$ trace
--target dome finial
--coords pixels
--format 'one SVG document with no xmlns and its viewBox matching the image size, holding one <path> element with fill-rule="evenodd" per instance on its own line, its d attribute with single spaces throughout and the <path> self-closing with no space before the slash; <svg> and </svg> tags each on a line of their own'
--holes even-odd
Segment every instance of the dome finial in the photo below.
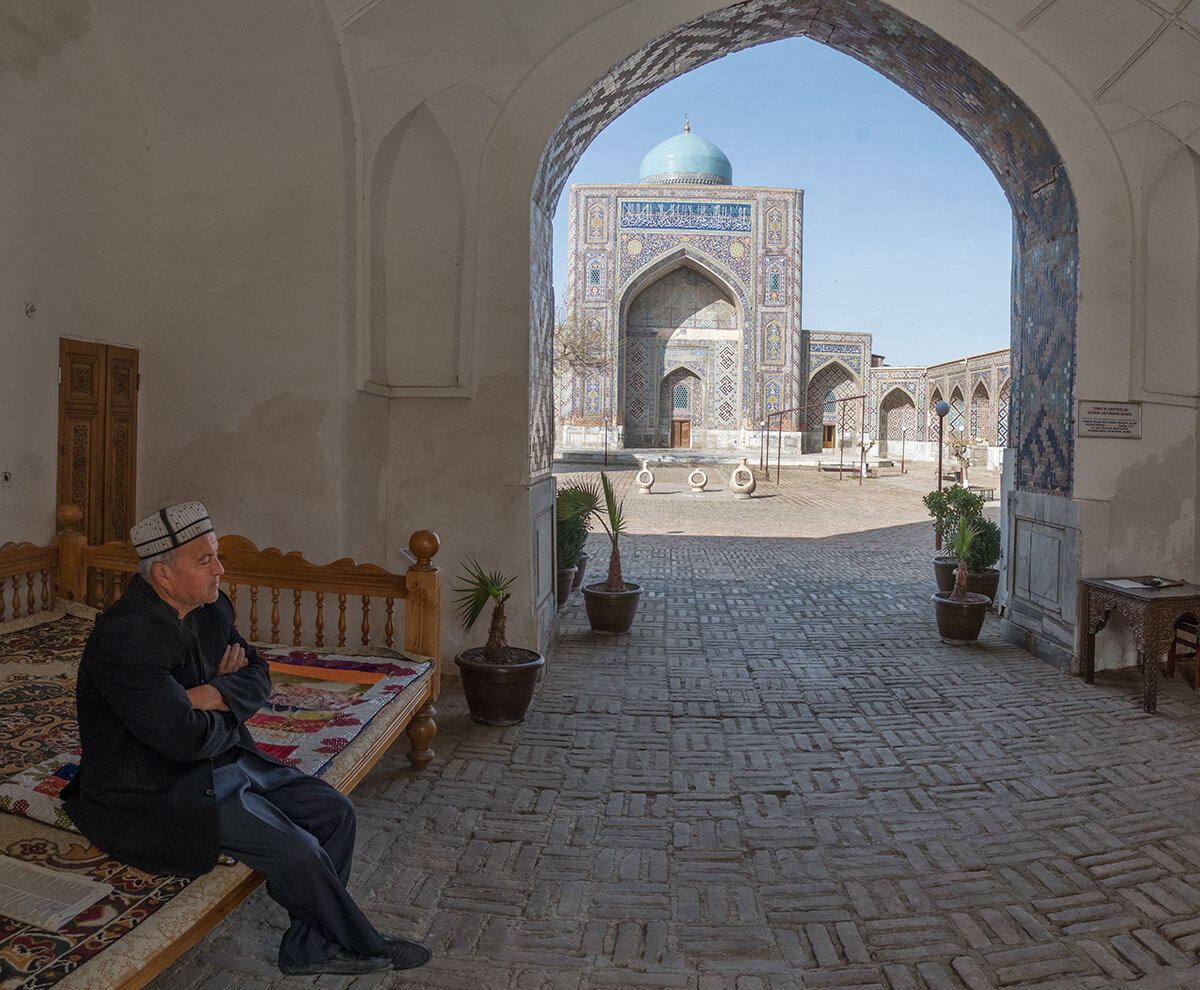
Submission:
<svg viewBox="0 0 1200 990">
<path fill-rule="evenodd" d="M 686 133 L 690 133 L 690 123 L 689 119 L 688 114 L 684 114 L 685 121 L 685 125 L 684 132 Z"/>
</svg>

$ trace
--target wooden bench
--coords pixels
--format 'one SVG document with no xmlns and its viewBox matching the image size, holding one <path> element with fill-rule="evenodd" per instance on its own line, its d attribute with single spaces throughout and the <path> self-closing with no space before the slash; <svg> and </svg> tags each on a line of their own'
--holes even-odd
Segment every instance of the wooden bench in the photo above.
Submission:
<svg viewBox="0 0 1200 990">
<path fill-rule="evenodd" d="M 389 702 L 328 764 L 321 776 L 348 794 L 404 731 L 409 737 L 408 763 L 418 771 L 433 759 L 435 702 L 440 690 L 441 578 L 432 561 L 439 547 L 436 534 L 419 530 L 408 542 L 417 561 L 402 575 L 345 558 L 327 565 L 312 564 L 301 553 L 259 548 L 245 536 L 221 536 L 218 547 L 225 573 L 221 582 L 237 609 L 239 629 L 248 640 L 280 644 L 282 625 L 292 645 L 344 649 L 364 660 L 375 650 L 390 663 L 404 656 L 393 649 L 400 623 L 403 652 L 428 661 L 428 667 Z M 57 512 L 60 528 L 51 546 L 9 542 L 0 547 L 0 621 L 19 619 L 34 622 L 65 602 L 103 608 L 118 596 L 137 566 L 137 556 L 128 542 L 89 546 L 78 528 L 81 514 L 76 506 L 61 506 Z M 262 877 L 243 865 L 220 866 L 190 883 L 116 941 L 61 977 L 56 988 L 139 988 L 159 973 L 224 917 L 261 882 Z M 78 858 L 103 856 L 82 837 L 18 815 L 0 814 L 0 843 L 10 849 L 22 843 L 71 849 Z M 26 954 L 29 944 L 50 944 L 52 940 L 24 940 Z"/>
</svg>

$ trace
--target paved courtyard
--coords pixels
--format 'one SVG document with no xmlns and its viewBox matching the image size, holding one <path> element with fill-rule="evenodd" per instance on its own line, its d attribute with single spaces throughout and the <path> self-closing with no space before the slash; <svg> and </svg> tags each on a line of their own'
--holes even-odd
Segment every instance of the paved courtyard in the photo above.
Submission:
<svg viewBox="0 0 1200 990">
<path fill-rule="evenodd" d="M 632 523 L 622 545 L 625 576 L 645 587 L 634 630 L 615 638 L 590 633 L 578 592 L 564 608 L 544 681 L 524 724 L 502 729 L 472 724 L 453 680 L 442 697 L 433 767 L 414 775 L 397 746 L 355 790 L 361 831 L 353 888 L 382 928 L 428 939 L 436 959 L 413 974 L 285 980 L 272 962 L 284 918 L 261 890 L 157 981 L 156 990 L 306 986 L 561 990 L 614 987 L 767 990 L 802 987 L 937 990 L 1200 987 L 1200 746 L 1200 702 L 1184 677 L 1162 683 L 1158 715 L 1142 714 L 1131 674 L 1103 676 L 1094 687 L 1053 669 L 1001 640 L 991 617 L 978 645 L 953 648 L 937 640 L 931 608 L 931 531 L 920 495 L 935 483 L 929 464 L 864 482 L 794 467 L 741 502 L 724 488 L 731 465 L 707 464 L 709 492 L 692 496 L 685 466 L 662 466 L 650 496 L 631 490 L 633 468 L 613 468 Z M 606 542 L 592 535 L 592 577 L 604 569 Z"/>
</svg>

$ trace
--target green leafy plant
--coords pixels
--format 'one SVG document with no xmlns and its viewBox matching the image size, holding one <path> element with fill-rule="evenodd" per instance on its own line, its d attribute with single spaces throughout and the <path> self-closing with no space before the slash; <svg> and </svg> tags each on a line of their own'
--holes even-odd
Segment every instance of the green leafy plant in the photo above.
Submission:
<svg viewBox="0 0 1200 990">
<path fill-rule="evenodd" d="M 483 649 L 483 660 L 493 663 L 504 663 L 509 649 L 505 639 L 505 604 L 510 597 L 508 590 L 516 578 L 507 578 L 499 571 L 487 572 L 473 559 L 463 565 L 465 571 L 455 577 L 461 583 L 452 589 L 457 594 L 454 601 L 464 631 L 470 631 L 490 602 L 492 609 L 488 638 Z"/>
<path fill-rule="evenodd" d="M 554 507 L 557 551 L 556 560 L 559 569 L 574 568 L 578 561 L 588 540 L 588 522 L 591 512 L 581 506 L 590 504 L 589 499 L 580 497 L 580 485 L 567 485 L 558 489 L 558 495 L 554 501 Z"/>
<path fill-rule="evenodd" d="M 608 573 L 603 590 L 609 592 L 620 592 L 628 590 L 622 576 L 619 543 L 620 536 L 627 532 L 627 525 L 623 512 L 623 500 L 618 501 L 611 482 L 606 473 L 601 471 L 599 488 L 594 484 L 580 484 L 561 490 L 558 499 L 558 513 L 577 513 L 593 516 L 598 519 L 610 542 L 611 548 Z"/>
<path fill-rule="evenodd" d="M 954 558 L 959 562 L 956 570 L 954 588 L 951 596 L 953 600 L 961 602 L 966 600 L 966 587 L 968 568 L 968 561 L 977 532 L 976 523 L 962 515 L 959 519 L 958 529 L 954 534 L 949 548 Z"/>
<path fill-rule="evenodd" d="M 950 485 L 927 493 L 922 499 L 932 518 L 934 529 L 944 542 L 953 539 L 959 528 L 959 523 L 962 518 L 974 521 L 982 518 L 984 502 L 981 496 L 960 485 Z"/>
<path fill-rule="evenodd" d="M 974 521 L 975 535 L 971 543 L 967 564 L 968 571 L 975 573 L 987 571 L 995 567 L 1002 554 L 1002 541 L 1000 527 L 990 520 L 980 519 Z"/>
</svg>

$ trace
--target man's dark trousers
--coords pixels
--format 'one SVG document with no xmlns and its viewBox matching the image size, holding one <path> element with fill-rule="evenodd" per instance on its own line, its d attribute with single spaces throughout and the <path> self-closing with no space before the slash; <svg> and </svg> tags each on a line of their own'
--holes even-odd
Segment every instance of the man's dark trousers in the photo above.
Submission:
<svg viewBox="0 0 1200 990">
<path fill-rule="evenodd" d="M 279 964 L 294 965 L 332 958 L 340 947 L 367 956 L 382 952 L 382 937 L 347 892 L 356 835 L 355 812 L 349 799 L 328 784 L 290 768 L 273 764 L 241 749 L 236 760 L 214 769 L 214 786 L 218 800 L 222 849 L 266 877 L 268 894 L 288 911 L 292 921 L 280 944 Z"/>
</svg>

